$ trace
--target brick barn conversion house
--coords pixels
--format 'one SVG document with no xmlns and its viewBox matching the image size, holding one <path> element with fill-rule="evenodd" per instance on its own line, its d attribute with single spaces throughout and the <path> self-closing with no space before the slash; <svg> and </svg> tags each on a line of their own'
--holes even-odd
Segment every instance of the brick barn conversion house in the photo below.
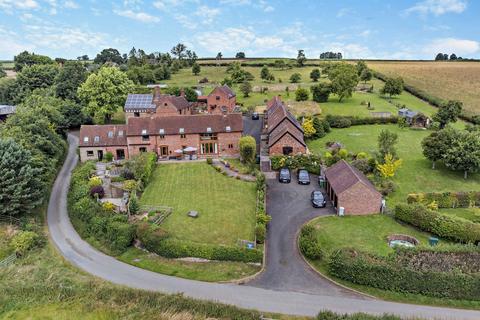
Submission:
<svg viewBox="0 0 480 320">
<path fill-rule="evenodd" d="M 372 214 L 380 212 L 382 204 L 382 196 L 364 174 L 344 160 L 341 160 L 329 168 L 325 171 L 326 187 L 326 192 L 338 214 L 342 207 L 344 215 L 361 215 Z"/>
<path fill-rule="evenodd" d="M 234 113 L 236 106 L 236 98 L 231 89 L 226 86 L 215 88 L 207 98 L 208 104 L 207 112 L 199 113 L 193 107 L 194 103 L 188 102 L 183 94 L 179 96 L 166 95 L 160 94 L 160 87 L 155 87 L 154 94 L 129 94 L 125 103 L 126 125 L 83 125 L 80 130 L 80 141 L 79 145 L 81 161 L 94 160 L 102 160 L 107 152 L 111 152 L 115 160 L 126 159 L 140 152 L 152 151 L 156 153 L 160 159 L 178 158 L 186 153 L 192 158 L 239 156 L 239 143 L 243 130 L 243 119 L 241 113 Z M 210 101 L 214 101 L 216 106 L 210 105 Z"/>
<path fill-rule="evenodd" d="M 287 108 L 278 96 L 277 96 L 268 101 L 267 106 L 265 124 L 265 130 L 268 135 L 268 141 L 269 155 L 289 155 L 302 153 L 302 154 L 307 152 L 307 147 L 304 141 L 304 133 L 300 124 L 297 120 L 287 109 Z"/>
</svg>

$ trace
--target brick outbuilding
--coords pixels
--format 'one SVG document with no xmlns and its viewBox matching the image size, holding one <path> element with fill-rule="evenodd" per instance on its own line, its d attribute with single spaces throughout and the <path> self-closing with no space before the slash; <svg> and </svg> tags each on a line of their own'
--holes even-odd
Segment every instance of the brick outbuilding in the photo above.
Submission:
<svg viewBox="0 0 480 320">
<path fill-rule="evenodd" d="M 326 192 L 332 202 L 338 213 L 342 207 L 345 215 L 363 215 L 379 213 L 382 205 L 382 196 L 364 174 L 344 160 L 341 160 L 331 167 L 327 169 L 325 173 L 326 183 Z"/>
</svg>

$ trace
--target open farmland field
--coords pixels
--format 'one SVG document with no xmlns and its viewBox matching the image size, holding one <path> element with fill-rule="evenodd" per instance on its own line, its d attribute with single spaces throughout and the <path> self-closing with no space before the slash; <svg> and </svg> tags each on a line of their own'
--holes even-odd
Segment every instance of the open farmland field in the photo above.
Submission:
<svg viewBox="0 0 480 320">
<path fill-rule="evenodd" d="M 404 79 L 406 83 L 431 95 L 445 100 L 454 99 L 461 100 L 464 104 L 465 114 L 471 116 L 476 114 L 480 114 L 480 62 L 402 62 L 372 61 L 367 63 L 370 68 L 388 76 L 400 76 Z"/>
</svg>

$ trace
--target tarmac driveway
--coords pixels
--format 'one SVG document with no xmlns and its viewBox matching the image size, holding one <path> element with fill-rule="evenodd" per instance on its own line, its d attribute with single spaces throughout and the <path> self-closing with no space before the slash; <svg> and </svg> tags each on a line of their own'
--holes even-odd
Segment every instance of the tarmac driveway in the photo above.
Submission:
<svg viewBox="0 0 480 320">
<path fill-rule="evenodd" d="M 268 180 L 267 205 L 267 211 L 272 217 L 269 227 L 267 239 L 267 251 L 265 271 L 246 285 L 281 291 L 295 291 L 304 293 L 346 297 L 365 298 L 363 296 L 356 294 L 351 291 L 338 286 L 314 272 L 303 260 L 297 248 L 297 235 L 302 225 L 316 217 L 335 214 L 330 202 L 326 208 L 313 208 L 310 201 L 310 195 L 313 190 L 320 190 L 316 176 L 311 175 L 311 185 L 299 185 L 295 176 L 292 171 L 292 181 L 288 184 L 279 183 L 278 179 Z"/>
</svg>

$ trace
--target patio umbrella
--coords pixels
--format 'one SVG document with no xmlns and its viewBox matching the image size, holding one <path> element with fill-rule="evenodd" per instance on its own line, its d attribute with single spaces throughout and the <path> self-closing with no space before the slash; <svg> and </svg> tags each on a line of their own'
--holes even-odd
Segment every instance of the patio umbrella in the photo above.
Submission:
<svg viewBox="0 0 480 320">
<path fill-rule="evenodd" d="M 180 154 L 184 152 L 183 151 L 182 149 L 178 149 L 173 152 L 178 153 Z"/>
<path fill-rule="evenodd" d="M 187 148 L 183 149 L 183 151 L 188 152 L 192 152 L 197 151 L 197 148 L 193 147 L 185 147 Z"/>
</svg>

